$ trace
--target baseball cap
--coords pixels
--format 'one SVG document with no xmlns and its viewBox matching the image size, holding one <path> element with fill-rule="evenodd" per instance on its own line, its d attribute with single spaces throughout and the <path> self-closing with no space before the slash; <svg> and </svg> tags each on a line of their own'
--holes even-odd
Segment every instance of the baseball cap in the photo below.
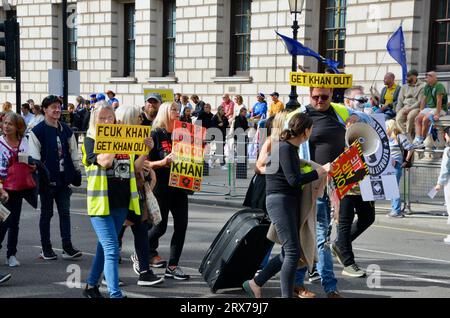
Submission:
<svg viewBox="0 0 450 318">
<path fill-rule="evenodd" d="M 97 101 L 106 100 L 106 98 L 104 94 L 102 93 L 100 93 L 96 95 L 96 97 Z"/>
<path fill-rule="evenodd" d="M 260 97 L 265 98 L 265 95 L 261 92 L 259 92 L 257 96 Z"/>
<path fill-rule="evenodd" d="M 150 93 L 146 96 L 145 101 L 148 101 L 150 99 L 154 99 L 160 102 L 161 104 L 162 102 L 162 98 L 160 94 L 158 93 Z"/>
<path fill-rule="evenodd" d="M 277 92 L 273 92 L 273 93 L 269 95 L 271 96 L 276 96 L 278 98 L 279 97 L 279 93 Z"/>
<path fill-rule="evenodd" d="M 112 90 L 108 90 L 107 92 L 106 90 L 106 94 L 113 94 L 114 97 L 115 95 L 115 94 Z"/>
</svg>

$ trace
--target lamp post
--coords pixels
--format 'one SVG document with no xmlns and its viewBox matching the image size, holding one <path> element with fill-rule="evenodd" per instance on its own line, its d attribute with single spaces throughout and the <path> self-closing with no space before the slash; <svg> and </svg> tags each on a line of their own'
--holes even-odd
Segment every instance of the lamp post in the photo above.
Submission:
<svg viewBox="0 0 450 318">
<path fill-rule="evenodd" d="M 292 27 L 293 31 L 293 40 L 297 40 L 298 31 L 299 27 L 297 19 L 297 14 L 301 14 L 303 10 L 305 0 L 289 0 L 290 12 L 294 14 L 294 19 Z M 297 109 L 300 105 L 297 99 L 298 97 L 296 86 L 291 86 L 291 91 L 289 97 L 289 101 L 286 105 L 286 109 L 293 110 Z M 292 59 L 292 72 L 297 72 L 297 56 L 293 54 Z"/>
</svg>

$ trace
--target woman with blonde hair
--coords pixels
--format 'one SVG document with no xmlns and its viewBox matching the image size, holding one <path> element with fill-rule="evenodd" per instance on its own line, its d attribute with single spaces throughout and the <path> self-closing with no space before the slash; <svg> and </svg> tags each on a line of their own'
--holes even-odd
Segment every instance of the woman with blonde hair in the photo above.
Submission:
<svg viewBox="0 0 450 318">
<path fill-rule="evenodd" d="M 404 134 L 402 129 L 395 120 L 388 120 L 386 123 L 387 132 L 389 139 L 389 143 L 391 154 L 392 165 L 394 166 L 396 173 L 397 183 L 399 186 L 402 175 L 403 168 L 407 167 L 411 161 L 414 151 L 414 146 L 408 141 L 408 137 Z M 401 200 L 400 196 L 397 198 L 391 199 L 391 212 L 387 215 L 391 217 L 402 218 L 404 217 L 401 210 Z M 404 151 L 408 151 L 405 159 L 404 157 Z"/>
<path fill-rule="evenodd" d="M 133 268 L 136 274 L 139 275 L 139 279 L 137 283 L 140 286 L 152 286 L 163 282 L 164 278 L 157 277 L 149 267 L 149 251 L 147 235 L 148 229 L 147 221 L 148 221 L 148 214 L 147 207 L 141 203 L 141 219 L 136 219 L 132 213 L 127 219 L 127 224 L 130 224 L 134 237 L 135 253 L 130 257 L 133 262 Z M 131 125 L 139 125 L 140 120 L 139 116 L 141 111 L 138 106 L 125 106 L 123 105 L 115 111 L 117 122 L 118 124 Z M 136 178 L 140 201 L 141 202 L 145 201 L 144 179 L 143 172 L 136 173 Z M 153 170 L 149 170 L 149 174 L 151 177 L 151 188 L 152 190 L 156 183 L 156 176 Z M 151 151 L 154 145 L 152 138 L 150 137 L 145 139 L 144 143 L 148 146 Z M 122 239 L 127 225 L 123 225 L 119 235 L 119 245 L 121 246 Z M 147 156 L 140 156 L 145 158 Z"/>
<path fill-rule="evenodd" d="M 169 186 L 170 167 L 174 157 L 172 153 L 172 134 L 174 130 L 175 121 L 179 120 L 179 112 L 177 103 L 163 103 L 160 108 L 153 124 L 152 131 L 152 137 L 155 144 L 149 156 L 149 160 L 146 160 L 144 168 L 156 170 L 157 183 L 154 192 L 158 202 L 160 209 L 162 220 L 158 225 L 154 225 L 149 231 L 148 237 L 150 253 L 150 266 L 158 268 L 166 267 L 165 277 L 180 280 L 186 280 L 191 277 L 184 273 L 179 265 L 179 261 L 184 245 L 188 221 L 188 200 L 187 193 L 182 189 Z M 160 258 L 157 250 L 159 243 L 159 239 L 165 234 L 167 227 L 169 211 L 172 213 L 174 230 L 170 245 L 170 257 L 168 263 Z"/>
<path fill-rule="evenodd" d="M 138 195 L 135 174 L 141 172 L 145 157 L 143 156 L 136 160 L 134 154 L 98 154 L 94 153 L 95 137 L 95 125 L 100 124 L 116 124 L 116 119 L 113 107 L 105 103 L 97 103 L 96 107 L 91 114 L 90 125 L 82 147 L 83 157 L 83 163 L 86 169 L 87 181 L 87 208 L 90 219 L 98 238 L 97 250 L 83 295 L 88 298 L 103 298 L 99 291 L 98 284 L 103 271 L 111 298 L 123 298 L 119 285 L 118 269 L 119 251 L 118 235 L 129 211 L 139 216 L 141 212 Z"/>
</svg>

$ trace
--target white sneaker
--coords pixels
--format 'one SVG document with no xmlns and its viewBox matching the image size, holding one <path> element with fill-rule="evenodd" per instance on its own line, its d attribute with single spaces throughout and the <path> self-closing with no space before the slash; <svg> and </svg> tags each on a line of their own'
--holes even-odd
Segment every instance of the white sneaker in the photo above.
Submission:
<svg viewBox="0 0 450 318">
<path fill-rule="evenodd" d="M 443 240 L 445 244 L 449 244 L 450 246 L 450 236 L 446 236 L 448 237 L 444 238 L 444 240 Z"/>
<path fill-rule="evenodd" d="M 15 256 L 11 256 L 7 259 L 6 264 L 10 267 L 19 267 L 21 264 L 20 263 Z"/>
</svg>

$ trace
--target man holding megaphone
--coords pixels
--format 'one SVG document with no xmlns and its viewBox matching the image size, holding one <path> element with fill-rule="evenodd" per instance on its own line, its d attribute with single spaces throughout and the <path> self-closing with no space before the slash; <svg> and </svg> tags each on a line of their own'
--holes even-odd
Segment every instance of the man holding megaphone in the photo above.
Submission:
<svg viewBox="0 0 450 318">
<path fill-rule="evenodd" d="M 333 89 L 329 88 L 310 87 L 310 105 L 301 108 L 313 118 L 314 127 L 309 142 L 304 144 L 300 152 L 301 156 L 305 159 L 312 160 L 320 164 L 332 162 L 344 152 L 346 147 L 346 132 L 348 127 L 359 121 L 368 122 L 371 118 L 367 115 L 340 104 L 332 103 Z M 366 274 L 355 262 L 351 243 L 373 223 L 375 216 L 375 210 L 373 202 L 363 202 L 358 186 L 358 189 L 348 193 L 340 202 L 338 221 L 338 237 L 335 243 L 331 244 L 332 250 L 344 267 L 343 274 L 352 277 L 362 277 Z M 322 279 L 322 285 L 327 293 L 336 289 L 336 280 L 334 276 L 331 252 L 327 244 L 327 237 L 331 216 L 330 198 L 326 193 L 323 198 L 319 198 L 317 202 L 317 241 L 319 253 L 318 271 Z M 357 93 L 356 91 L 347 96 L 354 99 Z M 355 213 L 358 214 L 358 220 L 353 224 Z"/>
</svg>

